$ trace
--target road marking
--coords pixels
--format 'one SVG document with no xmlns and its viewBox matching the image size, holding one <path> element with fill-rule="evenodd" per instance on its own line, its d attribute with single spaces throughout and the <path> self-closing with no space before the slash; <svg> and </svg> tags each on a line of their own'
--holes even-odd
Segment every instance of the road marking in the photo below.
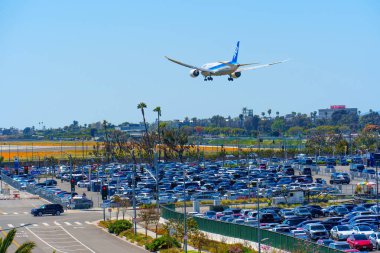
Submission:
<svg viewBox="0 0 380 253">
<path fill-rule="evenodd" d="M 58 226 L 62 226 L 61 225 L 59 222 L 55 221 L 54 224 Z"/>
<path fill-rule="evenodd" d="M 8 227 L 13 228 L 15 227 L 11 224 L 7 224 Z"/>
<path fill-rule="evenodd" d="M 71 234 L 65 229 L 66 228 L 61 227 L 66 233 L 72 237 L 72 238 L 83 246 L 91 252 L 94 253 L 96 252 L 94 251 L 90 248 L 84 244 Z"/>
<path fill-rule="evenodd" d="M 70 226 L 73 225 L 69 222 L 63 222 L 67 225 Z"/>
<path fill-rule="evenodd" d="M 33 227 L 38 227 L 38 224 L 33 224 Z"/>
<path fill-rule="evenodd" d="M 27 227 L 26 228 L 27 230 L 40 240 L 44 243 L 49 246 L 53 249 L 58 252 L 60 252 L 64 253 L 63 251 L 59 250 L 58 249 L 54 247 L 50 244 L 37 235 L 37 234 L 32 231 Z"/>
<path fill-rule="evenodd" d="M 20 224 L 21 228 L 22 227 L 26 225 L 23 223 Z"/>
<path fill-rule="evenodd" d="M 57 248 L 53 246 L 46 241 L 35 233 L 30 229 L 27 227 L 25 228 L 37 238 L 50 247 L 57 252 L 59 252 L 64 253 L 68 251 L 62 251 L 67 247 L 72 247 L 70 246 L 64 246 L 59 247 L 60 249 Z M 77 242 L 90 251 L 90 252 L 95 253 L 95 251 L 94 251 L 77 239 L 65 229 L 61 226 L 58 228 L 60 228 L 68 235 Z M 71 245 L 74 246 L 78 247 L 78 245 Z M 70 250 L 70 252 L 73 251 L 77 251 L 75 250 Z"/>
<path fill-rule="evenodd" d="M 28 214 L 28 212 L 23 212 L 24 214 Z"/>
<path fill-rule="evenodd" d="M 82 225 L 82 223 L 78 222 L 73 222 L 78 225 Z"/>
<path fill-rule="evenodd" d="M 85 221 L 86 224 L 90 224 L 91 226 L 92 223 L 88 221 Z"/>
<path fill-rule="evenodd" d="M 13 214 L 18 215 L 19 213 L 18 212 L 14 212 Z"/>
<path fill-rule="evenodd" d="M 1 214 L 6 215 L 9 213 L 4 212 Z"/>
<path fill-rule="evenodd" d="M 51 226 L 47 223 L 41 223 L 45 226 Z"/>
</svg>

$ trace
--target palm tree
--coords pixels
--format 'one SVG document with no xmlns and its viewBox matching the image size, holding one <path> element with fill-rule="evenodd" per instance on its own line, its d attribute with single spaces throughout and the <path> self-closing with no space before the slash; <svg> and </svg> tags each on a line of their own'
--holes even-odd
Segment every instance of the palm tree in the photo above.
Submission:
<svg viewBox="0 0 380 253">
<path fill-rule="evenodd" d="M 157 112 L 157 126 L 158 136 L 158 140 L 159 144 L 161 143 L 160 132 L 160 120 L 161 112 L 161 108 L 162 107 L 158 106 L 152 111 Z M 159 157 L 158 157 L 160 161 L 160 146 L 159 148 Z"/>
<path fill-rule="evenodd" d="M 265 112 L 262 112 L 261 114 L 264 119 L 265 116 Z"/>
<path fill-rule="evenodd" d="M 0 253 L 6 253 L 14 238 L 16 234 L 16 229 L 12 229 L 6 236 L 5 238 L 0 238 Z M 19 246 L 15 253 L 30 253 L 32 250 L 36 245 L 34 242 L 28 241 Z"/>
<path fill-rule="evenodd" d="M 145 117 L 145 113 L 144 109 L 148 107 L 147 106 L 144 102 L 140 102 L 137 106 L 137 109 L 140 109 L 143 117 L 143 119 L 145 130 L 146 135 L 147 139 L 148 151 L 149 155 L 151 151 L 150 148 L 151 148 L 149 135 L 148 134 L 148 130 Z"/>
<path fill-rule="evenodd" d="M 279 111 L 276 111 L 276 116 L 279 117 Z"/>
<path fill-rule="evenodd" d="M 272 111 L 271 108 L 270 110 L 269 108 L 267 112 L 269 116 L 270 119 Z"/>
</svg>

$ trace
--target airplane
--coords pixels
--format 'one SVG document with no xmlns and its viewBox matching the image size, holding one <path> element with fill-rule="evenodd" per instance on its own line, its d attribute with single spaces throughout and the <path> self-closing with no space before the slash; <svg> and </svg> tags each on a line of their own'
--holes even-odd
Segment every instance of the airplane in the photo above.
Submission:
<svg viewBox="0 0 380 253">
<path fill-rule="evenodd" d="M 190 76 L 194 78 L 198 77 L 201 73 L 204 77 L 204 81 L 212 81 L 214 76 L 220 76 L 227 75 L 229 76 L 228 81 L 232 81 L 237 78 L 241 77 L 241 72 L 248 70 L 254 70 L 259 68 L 268 67 L 277 64 L 282 63 L 288 60 L 274 62 L 267 64 L 260 65 L 248 67 L 244 67 L 246 66 L 260 64 L 258 63 L 239 64 L 237 61 L 239 50 L 240 41 L 238 41 L 236 47 L 233 57 L 231 61 L 222 61 L 210 63 L 207 63 L 200 67 L 195 66 L 184 63 L 170 58 L 165 56 L 168 60 L 177 64 L 190 68 Z"/>
</svg>

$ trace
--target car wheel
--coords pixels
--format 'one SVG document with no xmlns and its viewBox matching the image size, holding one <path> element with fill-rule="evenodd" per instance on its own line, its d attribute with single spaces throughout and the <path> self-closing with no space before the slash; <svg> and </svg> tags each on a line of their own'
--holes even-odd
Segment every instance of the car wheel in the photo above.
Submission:
<svg viewBox="0 0 380 253">
<path fill-rule="evenodd" d="M 60 211 L 57 211 L 56 214 L 58 216 L 61 214 Z"/>
<path fill-rule="evenodd" d="M 42 216 L 42 212 L 40 212 L 39 211 L 38 216 Z"/>
</svg>

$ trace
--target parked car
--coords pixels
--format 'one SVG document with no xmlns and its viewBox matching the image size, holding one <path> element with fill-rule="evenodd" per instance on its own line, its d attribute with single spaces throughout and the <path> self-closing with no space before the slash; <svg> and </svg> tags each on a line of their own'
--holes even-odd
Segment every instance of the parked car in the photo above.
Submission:
<svg viewBox="0 0 380 253">
<path fill-rule="evenodd" d="M 329 237 L 329 234 L 325 227 L 321 224 L 316 223 L 312 224 L 308 224 L 303 227 L 303 229 L 308 236 L 311 240 L 326 239 L 330 238 Z"/>
<path fill-rule="evenodd" d="M 363 234 L 353 234 L 347 238 L 347 242 L 348 242 L 351 248 L 359 250 L 372 250 L 373 248 L 373 246 L 370 240 Z"/>
<path fill-rule="evenodd" d="M 351 249 L 350 245 L 346 242 L 333 242 L 335 243 L 330 243 L 329 248 L 330 248 L 342 251 L 349 250 Z"/>
<path fill-rule="evenodd" d="M 371 242 L 373 246 L 376 250 L 379 250 L 380 248 L 380 232 L 376 232 L 374 233 L 370 235 L 369 234 L 369 239 Z"/>
<path fill-rule="evenodd" d="M 330 230 L 330 234 L 332 238 L 339 241 L 340 240 L 346 240 L 352 233 L 353 235 L 353 231 L 349 226 L 345 225 L 337 225 L 339 226 L 335 226 Z"/>
<path fill-rule="evenodd" d="M 35 216 L 40 216 L 48 214 L 53 215 L 59 215 L 63 213 L 64 213 L 64 211 L 62 205 L 58 204 L 46 204 L 39 207 L 40 208 L 35 208 L 31 210 L 31 214 Z"/>
</svg>

